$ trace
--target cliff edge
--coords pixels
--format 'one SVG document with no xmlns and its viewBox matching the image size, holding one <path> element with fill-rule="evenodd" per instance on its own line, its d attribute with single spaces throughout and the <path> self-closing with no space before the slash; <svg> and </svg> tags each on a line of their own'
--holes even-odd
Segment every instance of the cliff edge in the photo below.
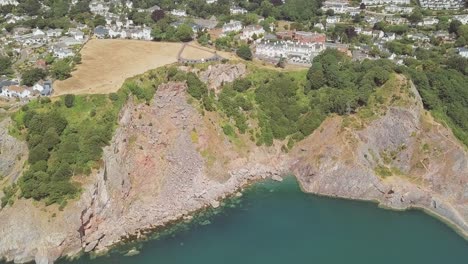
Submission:
<svg viewBox="0 0 468 264">
<path fill-rule="evenodd" d="M 418 94 L 413 85 L 401 76 L 397 76 L 395 88 L 382 94 L 380 102 L 347 117 L 334 116 L 329 118 L 311 135 L 299 143 L 288 154 L 282 151 L 281 146 L 259 147 L 242 135 L 236 138 L 227 137 L 220 127 L 221 117 L 216 113 L 202 113 L 195 102 L 189 103 L 186 83 L 171 82 L 160 85 L 151 104 L 140 104 L 130 100 L 121 111 L 119 125 L 110 145 L 104 149 L 103 166 L 88 177 L 80 180 L 84 189 L 80 198 L 72 202 L 61 212 L 57 206 L 46 206 L 22 198 L 0 211 L 0 256 L 17 263 L 32 261 L 39 263 L 51 263 L 61 256 L 73 256 L 82 251 L 101 252 L 128 236 L 135 235 L 184 217 L 207 206 L 219 207 L 219 201 L 252 181 L 270 177 L 275 178 L 293 171 L 305 192 L 343 198 L 376 201 L 383 206 L 397 209 L 422 208 L 444 219 L 466 235 L 468 231 L 468 158 L 466 150 L 445 127 L 435 122 L 423 108 Z M 1 125 L 0 130 L 5 136 L 7 126 Z M 25 154 L 26 145 L 17 150 Z M 18 166 L 23 163 L 10 161 Z"/>
</svg>

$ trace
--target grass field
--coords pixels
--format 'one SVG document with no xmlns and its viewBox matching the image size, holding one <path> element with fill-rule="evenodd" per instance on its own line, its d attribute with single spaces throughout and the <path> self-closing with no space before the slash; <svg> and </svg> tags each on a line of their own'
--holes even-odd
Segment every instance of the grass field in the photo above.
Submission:
<svg viewBox="0 0 468 264">
<path fill-rule="evenodd" d="M 72 77 L 63 81 L 56 81 L 54 84 L 54 96 L 59 96 L 65 94 L 105 94 L 117 91 L 126 79 L 133 76 L 161 66 L 177 62 L 177 55 L 183 45 L 180 43 L 171 43 L 128 40 L 107 40 L 92 39 L 83 48 L 81 52 L 82 58 L 82 64 L 78 65 L 76 70 L 72 73 Z"/>
<path fill-rule="evenodd" d="M 193 46 L 187 45 L 184 49 L 181 55 L 182 58 L 187 59 L 196 59 L 194 60 L 207 59 L 212 57 L 215 55 L 214 51 L 212 51 L 206 48 L 200 48 Z"/>
</svg>

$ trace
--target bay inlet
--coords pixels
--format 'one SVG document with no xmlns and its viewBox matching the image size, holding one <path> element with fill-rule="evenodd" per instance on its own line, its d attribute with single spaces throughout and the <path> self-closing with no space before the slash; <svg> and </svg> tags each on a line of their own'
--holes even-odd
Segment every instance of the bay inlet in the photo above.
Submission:
<svg viewBox="0 0 468 264">
<path fill-rule="evenodd" d="M 207 218 L 182 227 L 157 239 L 132 243 L 118 247 L 105 256 L 91 258 L 88 254 L 74 261 L 60 260 L 61 264 L 151 264 L 155 263 L 168 264 L 184 264 L 188 263 L 203 264 L 246 264 L 281 264 L 285 263 L 354 264 L 370 263 L 389 264 L 422 263 L 426 264 L 453 263 L 468 263 L 468 242 L 445 224 L 420 211 L 414 210 L 403 212 L 397 212 L 378 208 L 376 204 L 363 202 L 326 198 L 303 193 L 292 176 L 280 183 L 269 181 L 255 184 L 246 191 L 241 199 L 233 206 L 227 206 L 217 213 Z"/>
</svg>

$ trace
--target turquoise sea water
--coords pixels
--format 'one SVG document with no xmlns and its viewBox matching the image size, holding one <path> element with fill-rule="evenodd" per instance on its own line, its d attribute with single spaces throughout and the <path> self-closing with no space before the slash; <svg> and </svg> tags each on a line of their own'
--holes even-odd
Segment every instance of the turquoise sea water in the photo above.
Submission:
<svg viewBox="0 0 468 264">
<path fill-rule="evenodd" d="M 234 208 L 226 208 L 220 213 L 209 218 L 210 224 L 206 221 L 203 225 L 194 225 L 159 239 L 131 245 L 126 248 L 137 247 L 141 254 L 129 257 L 116 252 L 104 257 L 99 257 L 91 260 L 88 255 L 71 262 L 62 260 L 61 263 L 88 264 L 238 264 L 282 264 L 286 263 L 351 264 L 377 263 L 382 264 L 432 264 L 447 264 L 468 263 L 468 242 L 443 223 L 419 211 L 397 212 L 379 209 L 376 204 L 319 197 L 302 193 L 292 177 L 281 183 L 258 183 L 245 193 L 240 203 Z"/>
</svg>

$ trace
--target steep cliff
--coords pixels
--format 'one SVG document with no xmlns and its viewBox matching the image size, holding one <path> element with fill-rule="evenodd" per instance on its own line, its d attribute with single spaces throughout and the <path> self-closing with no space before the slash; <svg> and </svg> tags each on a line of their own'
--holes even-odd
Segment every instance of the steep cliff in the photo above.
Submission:
<svg viewBox="0 0 468 264">
<path fill-rule="evenodd" d="M 8 206 L 0 211 L 0 255 L 9 260 L 21 263 L 34 260 L 38 263 L 51 263 L 59 257 L 66 255 L 72 256 L 81 251 L 97 251 L 104 250 L 128 235 L 137 235 L 143 230 L 160 226 L 207 206 L 219 206 L 218 200 L 235 192 L 250 181 L 282 174 L 282 169 L 287 167 L 280 159 L 280 152 L 274 149 L 259 148 L 253 143 L 244 144 L 241 139 L 229 140 L 217 124 L 217 114 L 202 115 L 195 107 L 187 102 L 186 85 L 182 83 L 162 84 L 158 89 L 152 104 L 137 104 L 130 100 L 121 113 L 119 125 L 110 146 L 105 148 L 103 158 L 103 168 L 86 178 L 77 177 L 84 187 L 80 200 L 70 202 L 62 212 L 55 206 L 46 207 L 30 200 L 19 199 L 13 206 Z"/>
<path fill-rule="evenodd" d="M 72 256 L 81 251 L 102 251 L 129 235 L 138 235 L 148 229 L 163 225 L 207 206 L 219 206 L 218 200 L 235 192 L 250 181 L 294 172 L 305 192 L 353 199 L 378 201 L 381 205 L 397 209 L 423 208 L 447 220 L 464 233 L 468 233 L 468 159 L 466 151 L 446 128 L 435 122 L 423 109 L 417 90 L 400 75 L 391 89 L 382 94 L 383 101 L 348 117 L 331 116 L 310 136 L 301 142 L 289 153 L 282 152 L 279 146 L 259 147 L 243 136 L 227 137 L 221 129 L 221 119 L 217 113 L 202 113 L 195 101 L 190 104 L 185 83 L 169 83 L 160 85 L 151 104 L 140 104 L 130 100 L 121 112 L 119 126 L 110 145 L 104 151 L 102 168 L 86 178 L 77 177 L 84 187 L 80 200 L 70 201 L 62 212 L 55 206 L 46 206 L 22 198 L 0 211 L 0 256 L 19 263 L 34 260 L 38 263 L 50 263 L 62 256 Z M 0 130 L 5 136 L 7 125 L 2 125 Z M 25 145 L 17 152 L 26 153 Z M 13 165 L 18 163 L 8 156 Z"/>
<path fill-rule="evenodd" d="M 412 208 L 420 208 L 438 216 L 457 228 L 460 233 L 468 236 L 468 156 L 465 148 L 459 143 L 448 129 L 434 121 L 429 113 L 423 110 L 421 100 L 415 87 L 399 75 L 399 84 L 385 97 L 388 101 L 377 109 L 381 113 L 369 120 L 361 117 L 361 113 L 346 118 L 338 117 L 329 118 L 310 136 L 298 145 L 291 155 L 294 159 L 292 168 L 304 191 L 323 195 L 353 199 L 377 201 L 381 206 L 401 210 Z"/>
</svg>

